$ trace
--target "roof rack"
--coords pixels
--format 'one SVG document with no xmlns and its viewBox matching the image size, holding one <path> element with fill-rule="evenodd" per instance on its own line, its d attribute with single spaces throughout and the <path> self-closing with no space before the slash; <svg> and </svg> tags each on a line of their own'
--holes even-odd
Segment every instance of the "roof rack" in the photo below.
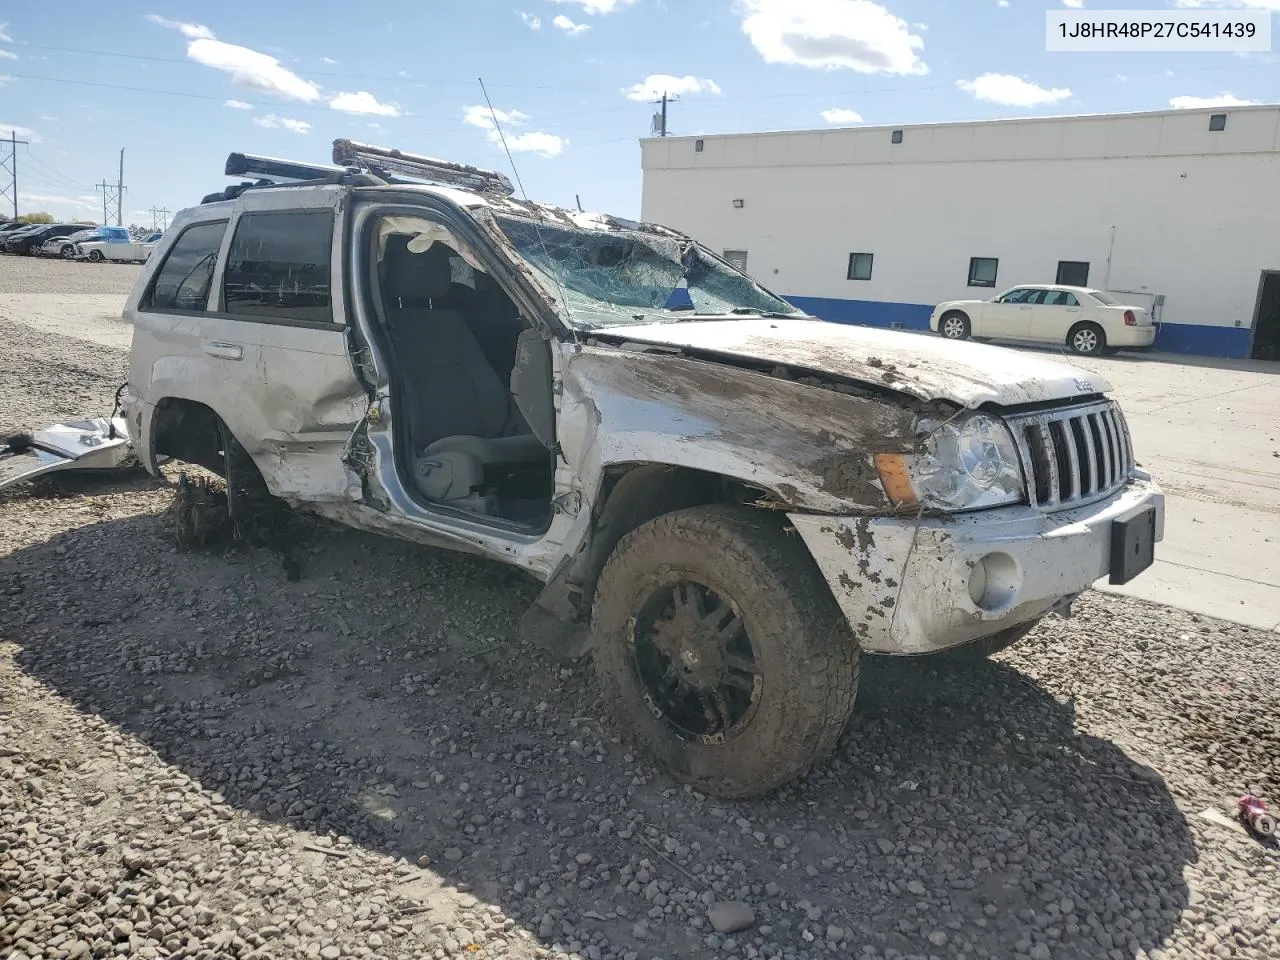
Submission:
<svg viewBox="0 0 1280 960">
<path fill-rule="evenodd" d="M 507 197 L 513 196 L 515 192 L 510 180 L 500 173 L 472 166 L 355 142 L 347 139 L 333 140 L 333 158 L 335 165 L 307 163 L 237 152 L 228 155 L 224 170 L 227 176 L 255 178 L 204 196 L 202 204 L 236 199 L 247 190 L 261 187 L 324 184 L 383 185 L 390 183 L 433 183 Z"/>
<path fill-rule="evenodd" d="M 388 181 L 403 182 L 402 178 L 451 186 L 509 197 L 514 195 L 515 191 L 511 181 L 503 174 L 477 167 L 404 152 L 397 149 L 385 148 L 359 143 L 346 139 L 335 139 L 333 143 L 333 162 L 347 168 L 353 167 L 366 170 Z"/>
<path fill-rule="evenodd" d="M 342 167 L 319 164 L 304 163 L 249 154 L 234 152 L 228 155 L 224 171 L 227 176 L 253 176 L 274 182 L 283 181 L 305 181 L 338 177 L 352 171 Z"/>
</svg>

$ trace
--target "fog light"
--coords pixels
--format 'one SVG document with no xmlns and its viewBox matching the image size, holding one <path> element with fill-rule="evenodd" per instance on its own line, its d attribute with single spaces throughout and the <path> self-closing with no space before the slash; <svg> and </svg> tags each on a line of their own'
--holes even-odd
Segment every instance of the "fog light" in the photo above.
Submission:
<svg viewBox="0 0 1280 960">
<path fill-rule="evenodd" d="M 974 604 L 982 610 L 989 613 L 1002 611 L 1012 606 L 1021 586 L 1021 572 L 1015 560 L 1004 553 L 991 553 L 975 561 L 971 570 L 968 585 L 969 594 Z"/>
</svg>

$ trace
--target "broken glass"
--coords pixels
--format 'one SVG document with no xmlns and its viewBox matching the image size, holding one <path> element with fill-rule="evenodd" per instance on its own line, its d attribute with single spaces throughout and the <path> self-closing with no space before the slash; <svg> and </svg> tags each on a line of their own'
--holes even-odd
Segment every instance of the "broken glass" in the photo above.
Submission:
<svg viewBox="0 0 1280 960">
<path fill-rule="evenodd" d="M 799 311 L 693 241 L 635 231 L 584 229 L 561 224 L 509 216 L 496 216 L 495 220 L 522 259 L 534 270 L 551 294 L 561 301 L 576 323 L 592 327 L 641 322 L 686 320 L 696 317 L 768 315 L 805 316 Z"/>
</svg>

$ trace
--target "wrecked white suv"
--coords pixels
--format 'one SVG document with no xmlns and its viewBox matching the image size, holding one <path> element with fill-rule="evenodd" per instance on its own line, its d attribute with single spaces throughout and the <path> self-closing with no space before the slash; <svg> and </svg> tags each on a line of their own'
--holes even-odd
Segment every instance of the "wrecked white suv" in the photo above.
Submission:
<svg viewBox="0 0 1280 960">
<path fill-rule="evenodd" d="M 696 242 L 667 229 L 519 201 L 502 175 L 337 140 L 333 168 L 232 154 L 226 172 L 257 177 L 178 215 L 148 263 L 125 308 L 135 332 L 123 409 L 136 454 L 153 474 L 170 458 L 204 465 L 226 476 L 230 491 L 252 490 L 347 525 L 510 563 L 546 583 L 522 625 L 525 635 L 562 656 L 590 655 L 618 720 L 674 776 L 716 796 L 748 797 L 791 780 L 832 750 L 853 709 L 861 652 L 902 655 L 960 652 L 980 656 L 1005 647 L 1103 576 L 1124 583 L 1150 564 L 1163 527 L 1163 495 L 1136 463 L 1125 420 L 1100 377 L 1022 352 L 830 323 L 808 317 Z"/>
</svg>

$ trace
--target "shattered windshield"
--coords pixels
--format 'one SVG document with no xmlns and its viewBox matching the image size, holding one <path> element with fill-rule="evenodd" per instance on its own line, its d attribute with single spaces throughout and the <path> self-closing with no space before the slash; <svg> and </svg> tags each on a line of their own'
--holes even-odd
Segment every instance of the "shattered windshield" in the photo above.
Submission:
<svg viewBox="0 0 1280 960">
<path fill-rule="evenodd" d="M 637 232 L 582 229 L 566 225 L 500 215 L 494 219 L 527 264 L 535 270 L 549 292 L 561 299 L 577 325 L 592 327 L 732 315 L 781 315 L 801 317 L 806 315 L 692 241 Z"/>
</svg>

